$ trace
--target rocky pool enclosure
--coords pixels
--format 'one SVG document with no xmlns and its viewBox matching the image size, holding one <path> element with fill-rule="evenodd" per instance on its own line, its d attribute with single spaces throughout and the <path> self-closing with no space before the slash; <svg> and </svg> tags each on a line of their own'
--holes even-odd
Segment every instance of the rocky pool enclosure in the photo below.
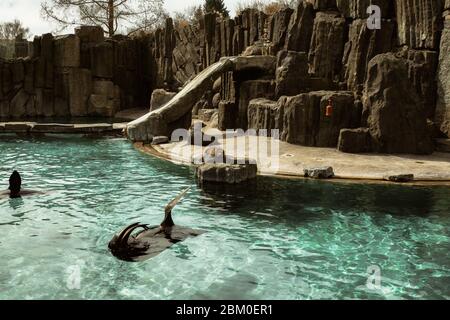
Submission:
<svg viewBox="0 0 450 320">
<path fill-rule="evenodd" d="M 72 35 L 54 37 L 48 34 L 36 38 L 30 46 L 29 57 L 0 62 L 0 118 L 19 118 L 39 116 L 110 116 L 121 110 L 133 107 L 150 107 L 150 95 L 156 89 L 166 89 L 170 101 L 162 99 L 162 111 L 157 110 L 157 104 L 152 104 L 153 113 L 130 125 L 130 139 L 149 142 L 155 135 L 169 135 L 173 128 L 189 127 L 191 115 L 216 113 L 218 129 L 279 129 L 281 139 L 290 143 L 319 147 L 332 147 L 347 152 L 417 153 L 428 154 L 435 150 L 434 138 L 447 138 L 450 131 L 450 0 L 359 0 L 311 0 L 300 2 L 295 9 L 285 8 L 270 16 L 253 9 L 245 10 L 233 19 L 221 20 L 214 14 L 205 15 L 199 26 L 178 26 L 169 18 L 165 27 L 149 35 L 133 39 L 121 36 L 105 39 L 100 29 L 93 27 L 81 27 Z M 255 67 L 236 69 L 227 62 L 220 66 L 221 57 L 238 56 L 263 56 Z M 381 30 L 368 29 L 366 8 L 371 4 L 380 5 L 382 17 Z M 208 75 L 214 65 L 220 69 Z M 326 114 L 331 102 L 333 112 Z"/>
</svg>

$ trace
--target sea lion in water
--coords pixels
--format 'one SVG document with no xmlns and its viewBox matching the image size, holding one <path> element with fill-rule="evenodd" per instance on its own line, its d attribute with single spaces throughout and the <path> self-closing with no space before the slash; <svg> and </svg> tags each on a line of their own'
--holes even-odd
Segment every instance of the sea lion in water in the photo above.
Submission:
<svg viewBox="0 0 450 320">
<path fill-rule="evenodd" d="M 130 225 L 125 228 L 119 233 L 113 236 L 112 240 L 109 242 L 108 247 L 112 254 L 119 259 L 127 261 L 142 261 L 157 255 L 174 244 L 184 240 L 189 237 L 195 237 L 205 232 L 175 225 L 172 218 L 172 211 L 175 206 L 187 192 L 191 188 L 187 188 L 182 192 L 165 207 L 165 215 L 163 220 L 159 226 L 150 227 L 146 224 L 142 224 L 138 222 Z M 144 229 L 132 236 L 135 229 Z"/>
<path fill-rule="evenodd" d="M 0 199 L 8 196 L 11 198 L 19 198 L 22 196 L 24 196 L 36 194 L 43 194 L 43 192 L 31 190 L 23 189 L 21 188 L 22 182 L 22 180 L 20 174 L 15 170 L 14 170 L 9 179 L 9 185 L 8 190 L 7 190 L 0 192 Z"/>
</svg>

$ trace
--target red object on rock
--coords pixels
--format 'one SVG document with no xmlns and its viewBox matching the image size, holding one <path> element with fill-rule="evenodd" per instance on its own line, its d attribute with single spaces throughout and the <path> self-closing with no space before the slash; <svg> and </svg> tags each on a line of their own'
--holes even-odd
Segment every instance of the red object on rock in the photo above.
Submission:
<svg viewBox="0 0 450 320">
<path fill-rule="evenodd" d="M 328 117 L 332 116 L 333 110 L 332 101 L 330 98 L 328 102 L 330 103 L 326 106 L 326 114 L 325 112 L 326 117 Z"/>
</svg>

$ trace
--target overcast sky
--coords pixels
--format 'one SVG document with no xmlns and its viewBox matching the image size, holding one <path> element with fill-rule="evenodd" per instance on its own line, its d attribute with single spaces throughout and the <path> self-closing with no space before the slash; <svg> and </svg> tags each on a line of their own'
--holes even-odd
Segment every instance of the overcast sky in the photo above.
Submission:
<svg viewBox="0 0 450 320">
<path fill-rule="evenodd" d="M 54 30 L 54 26 L 41 18 L 40 11 L 40 6 L 41 0 L 0 0 L 0 22 L 10 21 L 16 18 L 22 21 L 24 25 L 30 28 L 31 35 L 39 35 Z M 181 11 L 185 8 L 194 5 L 203 3 L 203 0 L 165 0 L 165 7 L 170 12 L 177 11 Z M 239 0 L 225 0 L 225 2 L 232 15 L 234 15 L 235 7 Z"/>
</svg>

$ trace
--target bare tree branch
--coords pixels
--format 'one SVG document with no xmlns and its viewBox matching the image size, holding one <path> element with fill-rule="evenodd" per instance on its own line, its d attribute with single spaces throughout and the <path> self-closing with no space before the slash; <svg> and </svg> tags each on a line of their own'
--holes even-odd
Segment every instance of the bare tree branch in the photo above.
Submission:
<svg viewBox="0 0 450 320">
<path fill-rule="evenodd" d="M 13 21 L 0 24 L 0 39 L 3 40 L 13 40 L 17 37 L 19 36 L 23 38 L 27 38 L 29 34 L 29 28 L 24 27 L 21 21 L 17 19 L 13 20 Z"/>
<path fill-rule="evenodd" d="M 70 26 L 81 25 L 87 23 L 101 26 L 106 29 L 106 33 L 112 36 L 118 31 L 151 29 L 155 23 L 159 21 L 164 17 L 163 0 L 46 0 L 41 3 L 41 13 L 44 18 L 56 23 L 62 30 Z"/>
</svg>

